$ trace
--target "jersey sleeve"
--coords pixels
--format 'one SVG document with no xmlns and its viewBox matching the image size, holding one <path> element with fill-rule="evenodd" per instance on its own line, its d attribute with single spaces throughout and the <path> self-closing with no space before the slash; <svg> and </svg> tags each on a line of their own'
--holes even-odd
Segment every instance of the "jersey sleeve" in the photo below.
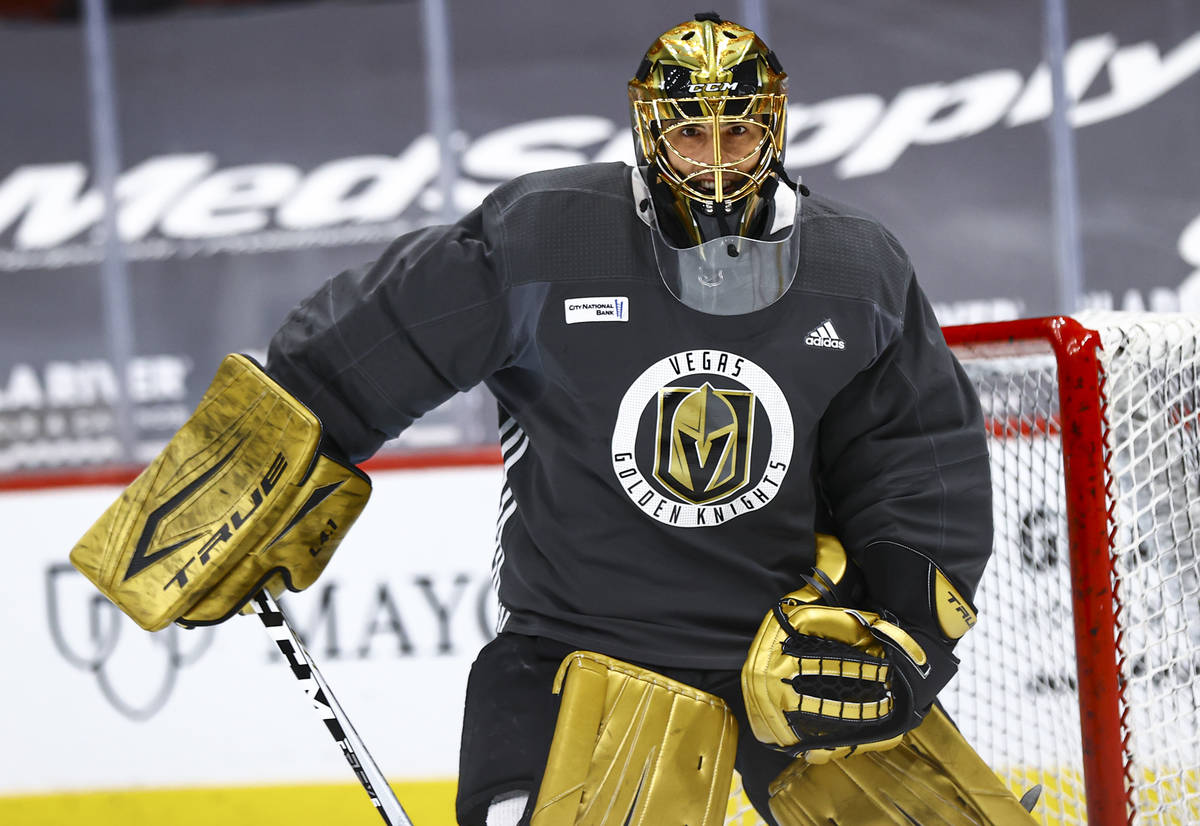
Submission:
<svg viewBox="0 0 1200 826">
<path fill-rule="evenodd" d="M 911 274 L 898 329 L 873 363 L 851 380 L 834 398 L 821 424 L 818 467 L 821 485 L 840 538 L 863 573 L 871 600 L 901 616 L 924 621 L 911 607 L 919 595 L 894 593 L 906 578 L 893 576 L 902 556 L 924 557 L 932 562 L 971 600 L 993 548 L 990 468 L 979 400 L 960 365 L 948 348 L 932 309 Z"/>
<path fill-rule="evenodd" d="M 417 419 L 455 394 L 473 387 L 505 364 L 513 350 L 504 265 L 497 240 L 503 228 L 491 199 L 454 225 L 425 228 L 398 238 L 374 264 L 334 276 L 292 311 L 270 341 L 266 371 L 315 412 L 338 451 L 354 463 L 363 460 Z"/>
</svg>

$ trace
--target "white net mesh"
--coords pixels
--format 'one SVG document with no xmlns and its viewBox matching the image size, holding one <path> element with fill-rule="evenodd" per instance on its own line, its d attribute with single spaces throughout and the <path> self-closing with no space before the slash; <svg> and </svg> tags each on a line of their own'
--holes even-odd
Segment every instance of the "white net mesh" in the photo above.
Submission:
<svg viewBox="0 0 1200 826">
<path fill-rule="evenodd" d="M 1080 323 L 1099 332 L 1107 411 L 1106 466 L 1107 505 L 1117 600 L 1116 617 L 1123 700 L 1126 778 L 1112 778 L 1107 782 L 1131 785 L 1135 824 L 1200 824 L 1200 539 L 1193 526 L 1200 526 L 1200 388 L 1200 319 L 1180 316 L 1112 314 L 1080 316 Z M 979 591 L 980 622 L 959 647 L 966 667 L 942 698 L 981 755 L 1018 791 L 1038 781 L 1047 787 L 1036 816 L 1045 824 L 1085 824 L 1082 751 L 1076 683 L 1061 434 L 1077 411 L 1059 409 L 1056 361 L 1048 346 L 1020 342 L 959 349 L 959 358 L 978 387 L 991 434 L 997 551 Z"/>
<path fill-rule="evenodd" d="M 1101 332 L 1112 437 L 1110 443 L 1115 525 L 1114 549 L 1121 613 L 1118 624 L 1122 634 L 1129 766 L 1138 823 L 1200 824 L 1200 552 L 1200 386 L 1200 345 L 1197 320 L 1189 317 L 1098 314 L 1082 320 Z"/>
</svg>

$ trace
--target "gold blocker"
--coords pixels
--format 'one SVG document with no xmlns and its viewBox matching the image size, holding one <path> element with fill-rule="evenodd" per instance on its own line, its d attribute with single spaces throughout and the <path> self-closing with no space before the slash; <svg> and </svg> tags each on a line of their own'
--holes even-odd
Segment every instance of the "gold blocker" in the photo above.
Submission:
<svg viewBox="0 0 1200 826">
<path fill-rule="evenodd" d="M 323 452 L 320 419 L 247 357 L 235 354 L 226 357 L 194 413 L 152 462 L 91 527 L 70 553 L 70 561 L 114 604 L 146 630 L 157 631 L 174 622 L 187 627 L 219 623 L 243 610 L 258 591 L 302 590 L 315 581 L 368 500 L 372 488 L 367 475 Z"/>
</svg>

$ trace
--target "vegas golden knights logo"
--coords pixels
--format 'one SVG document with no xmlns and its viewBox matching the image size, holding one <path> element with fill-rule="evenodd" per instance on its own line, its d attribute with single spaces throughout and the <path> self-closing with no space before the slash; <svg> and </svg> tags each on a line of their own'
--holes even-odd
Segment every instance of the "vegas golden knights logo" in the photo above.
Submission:
<svg viewBox="0 0 1200 826">
<path fill-rule="evenodd" d="M 674 528 L 710 528 L 770 506 L 786 480 L 794 443 L 794 426 L 790 407 L 778 384 L 762 367 L 736 352 L 700 349 L 671 353 L 645 368 L 632 382 L 622 398 L 613 424 L 612 467 L 615 480 L 634 506 L 649 518 Z"/>
<path fill-rule="evenodd" d="M 701 504 L 732 495 L 749 482 L 749 461 L 753 428 L 754 395 L 750 391 L 717 389 L 706 381 L 701 387 L 664 387 L 659 392 L 655 478 L 677 496 L 694 504 Z"/>
</svg>

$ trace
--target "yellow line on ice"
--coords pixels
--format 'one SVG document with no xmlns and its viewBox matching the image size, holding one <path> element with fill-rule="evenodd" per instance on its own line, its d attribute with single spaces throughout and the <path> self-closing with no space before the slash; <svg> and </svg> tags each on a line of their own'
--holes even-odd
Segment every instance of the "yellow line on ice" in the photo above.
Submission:
<svg viewBox="0 0 1200 826">
<path fill-rule="evenodd" d="M 7 826 L 65 826 L 72 823 L 94 826 L 262 826 L 269 823 L 289 826 L 382 826 L 382 821 L 362 788 L 355 784 L 187 788 L 57 793 L 21 796 L 0 796 L 0 824 Z M 454 826 L 455 780 L 396 782 L 393 787 L 407 812 L 417 826 Z"/>
</svg>

